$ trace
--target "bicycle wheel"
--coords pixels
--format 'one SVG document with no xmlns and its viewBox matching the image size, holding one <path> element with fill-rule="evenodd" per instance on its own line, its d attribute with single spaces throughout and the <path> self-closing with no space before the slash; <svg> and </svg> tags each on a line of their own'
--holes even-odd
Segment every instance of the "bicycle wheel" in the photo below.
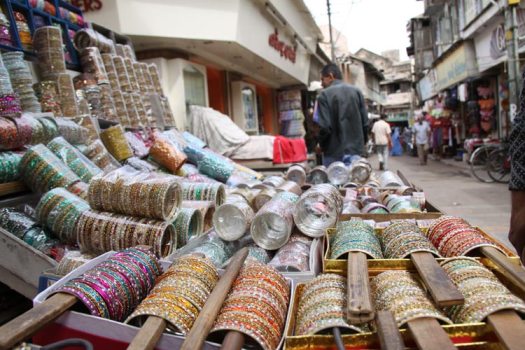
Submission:
<svg viewBox="0 0 525 350">
<path fill-rule="evenodd" d="M 510 168 L 507 166 L 505 166 L 505 162 L 508 156 L 506 151 L 502 149 L 497 149 L 491 151 L 489 155 L 487 171 L 490 178 L 497 182 L 502 183 L 508 183 L 510 180 Z"/>
<path fill-rule="evenodd" d="M 474 151 L 470 159 L 470 167 L 472 175 L 481 182 L 490 183 L 495 181 L 489 176 L 488 171 L 488 161 L 490 152 L 495 148 L 491 146 L 482 146 Z"/>
</svg>

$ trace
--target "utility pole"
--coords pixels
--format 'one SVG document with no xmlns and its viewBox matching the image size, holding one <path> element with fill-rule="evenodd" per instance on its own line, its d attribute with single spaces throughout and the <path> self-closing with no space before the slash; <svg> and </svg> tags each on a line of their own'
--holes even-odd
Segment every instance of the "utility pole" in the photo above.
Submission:
<svg viewBox="0 0 525 350">
<path fill-rule="evenodd" d="M 327 0 L 327 7 L 329 26 L 330 45 L 331 49 L 331 58 L 334 63 L 336 58 L 335 55 L 335 51 L 333 39 L 332 28 L 331 19 L 331 15 L 330 0 Z"/>
<path fill-rule="evenodd" d="M 519 60 L 518 45 L 517 11 L 516 9 L 519 4 L 519 0 L 508 0 L 508 4 L 505 8 L 505 16 L 506 42 L 508 61 L 508 73 L 509 93 L 510 107 L 509 105 L 510 121 L 512 122 L 517 112 L 519 104 L 519 93 L 521 89 L 521 81 Z"/>
</svg>

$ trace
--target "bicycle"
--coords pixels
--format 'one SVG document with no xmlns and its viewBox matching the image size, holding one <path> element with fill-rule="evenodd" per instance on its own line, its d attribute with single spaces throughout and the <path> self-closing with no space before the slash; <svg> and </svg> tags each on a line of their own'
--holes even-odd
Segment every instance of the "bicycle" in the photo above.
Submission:
<svg viewBox="0 0 525 350">
<path fill-rule="evenodd" d="M 475 150 L 472 154 L 470 158 L 470 166 L 471 174 L 477 179 L 482 182 L 489 183 L 496 181 L 490 176 L 488 171 L 489 157 L 492 151 L 498 149 L 499 144 L 490 143 L 486 143 Z"/>
<path fill-rule="evenodd" d="M 488 143 L 481 146 L 473 152 L 470 158 L 470 169 L 473 176 L 481 182 L 490 183 L 494 182 L 503 183 L 508 183 L 510 179 L 510 156 L 508 155 L 509 145 L 505 140 L 500 143 Z"/>
<path fill-rule="evenodd" d="M 487 171 L 490 178 L 495 181 L 499 183 L 508 183 L 510 179 L 511 165 L 509 151 L 510 144 L 505 140 L 495 149 L 490 152 L 488 160 L 488 164 Z"/>
</svg>

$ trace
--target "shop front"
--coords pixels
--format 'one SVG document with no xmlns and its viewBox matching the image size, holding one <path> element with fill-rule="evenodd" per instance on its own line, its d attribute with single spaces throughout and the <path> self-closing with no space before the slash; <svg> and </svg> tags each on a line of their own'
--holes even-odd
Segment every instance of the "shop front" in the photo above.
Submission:
<svg viewBox="0 0 525 350">
<path fill-rule="evenodd" d="M 251 134 L 265 133 L 278 134 L 283 127 L 279 123 L 279 113 L 283 109 L 278 103 L 278 91 L 296 87 L 300 90 L 304 90 L 311 80 L 318 80 L 318 71 L 311 67 L 321 67 L 326 61 L 317 54 L 317 45 L 322 35 L 303 2 L 261 1 L 228 0 L 219 2 L 210 0 L 181 1 L 107 0 L 101 10 L 86 14 L 90 20 L 131 37 L 139 56 L 156 63 L 160 68 L 163 86 L 168 95 L 179 129 L 188 128 L 188 105 L 194 104 L 210 107 L 230 116 L 242 129 Z"/>
</svg>

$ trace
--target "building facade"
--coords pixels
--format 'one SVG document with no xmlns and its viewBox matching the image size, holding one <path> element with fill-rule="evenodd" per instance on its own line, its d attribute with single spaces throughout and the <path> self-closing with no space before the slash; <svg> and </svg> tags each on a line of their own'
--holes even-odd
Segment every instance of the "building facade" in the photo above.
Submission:
<svg viewBox="0 0 525 350">
<path fill-rule="evenodd" d="M 185 129 L 189 123 L 187 111 L 190 104 L 208 106 L 230 116 L 242 128 L 252 133 L 271 133 L 276 135 L 279 131 L 277 94 L 279 90 L 294 88 L 304 90 L 311 80 L 318 80 L 319 71 L 328 60 L 317 45 L 322 39 L 322 34 L 302 0 L 283 1 L 269 0 L 162 0 L 158 1 L 136 0 L 104 0 L 101 10 L 86 13 L 87 19 L 130 37 L 140 60 L 155 62 L 159 66 L 163 87 L 170 101 L 179 129 Z M 239 103 L 244 106 L 238 109 Z"/>
<path fill-rule="evenodd" d="M 411 19 L 408 28 L 410 32 L 411 44 L 406 53 L 414 57 L 418 104 L 436 118 L 441 118 L 449 124 L 451 138 L 459 144 L 465 140 L 475 140 L 485 138 L 503 138 L 509 135 L 512 115 L 518 106 L 511 105 L 509 97 L 512 92 L 517 93 L 519 88 L 514 86 L 514 91 L 509 91 L 509 65 L 516 61 L 507 54 L 509 44 L 506 35 L 512 28 L 508 17 L 513 11 L 509 0 L 425 0 L 425 14 Z M 523 37 L 525 33 L 525 9 L 516 4 L 516 15 L 518 36 Z M 525 40 L 519 40 L 517 49 L 521 57 L 525 50 Z"/>
</svg>

